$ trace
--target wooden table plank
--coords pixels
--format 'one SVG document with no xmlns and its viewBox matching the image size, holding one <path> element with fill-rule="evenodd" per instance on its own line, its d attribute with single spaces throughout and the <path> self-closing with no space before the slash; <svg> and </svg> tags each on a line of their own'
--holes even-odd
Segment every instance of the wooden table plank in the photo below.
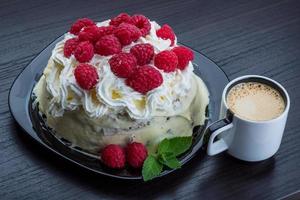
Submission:
<svg viewBox="0 0 300 200">
<path fill-rule="evenodd" d="M 300 139 L 299 134 L 300 107 L 296 105 L 300 98 L 300 3 L 296 0 L 272 0 L 258 1 L 233 0 L 223 1 L 219 0 L 201 1 L 197 0 L 175 1 L 115 1 L 107 0 L 103 1 L 91 0 L 41 1 L 1 0 L 0 5 L 0 113 L 0 198 L 7 199 L 139 199 L 235 199 L 276 199 L 300 190 Z M 259 74 L 271 77 L 282 83 L 290 93 L 291 99 L 291 109 L 284 137 L 279 151 L 272 159 L 256 164 L 248 164 L 236 160 L 224 154 L 213 157 L 208 157 L 202 154 L 177 173 L 149 183 L 129 182 L 114 180 L 87 172 L 57 157 L 40 146 L 26 136 L 13 120 L 9 112 L 7 101 L 8 92 L 13 81 L 25 66 L 48 44 L 66 31 L 75 19 L 84 16 L 100 21 L 111 17 L 121 12 L 142 13 L 161 24 L 168 23 L 174 28 L 180 42 L 186 44 L 210 57 L 226 72 L 230 79 L 246 74 Z"/>
</svg>

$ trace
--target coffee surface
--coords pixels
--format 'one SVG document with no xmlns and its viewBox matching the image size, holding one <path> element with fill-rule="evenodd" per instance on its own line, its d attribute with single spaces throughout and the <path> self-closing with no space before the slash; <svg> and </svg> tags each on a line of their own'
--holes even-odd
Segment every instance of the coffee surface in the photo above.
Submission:
<svg viewBox="0 0 300 200">
<path fill-rule="evenodd" d="M 285 108 L 285 103 L 283 98 L 279 92 L 273 88 L 265 84 L 256 82 L 247 82 L 238 84 L 232 88 L 229 92 L 227 96 L 227 104 L 231 111 L 242 118 L 251 120 L 256 121 L 261 121 L 270 120 L 275 118 L 281 115 Z"/>
</svg>

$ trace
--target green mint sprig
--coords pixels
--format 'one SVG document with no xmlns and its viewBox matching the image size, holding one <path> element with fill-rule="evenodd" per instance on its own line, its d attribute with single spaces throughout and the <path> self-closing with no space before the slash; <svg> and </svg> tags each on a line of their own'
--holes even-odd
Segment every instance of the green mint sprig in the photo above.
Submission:
<svg viewBox="0 0 300 200">
<path fill-rule="evenodd" d="M 156 154 L 152 154 L 148 155 L 148 156 L 144 162 L 142 170 L 142 174 L 144 181 L 148 181 L 158 176 L 159 176 L 165 166 L 166 167 L 172 169 L 176 169 L 181 167 L 181 164 L 177 158 L 177 156 L 178 156 L 185 152 L 191 147 L 192 143 L 192 136 L 189 136 L 185 137 L 176 137 L 169 139 L 165 139 L 160 142 L 158 146 Z"/>
</svg>

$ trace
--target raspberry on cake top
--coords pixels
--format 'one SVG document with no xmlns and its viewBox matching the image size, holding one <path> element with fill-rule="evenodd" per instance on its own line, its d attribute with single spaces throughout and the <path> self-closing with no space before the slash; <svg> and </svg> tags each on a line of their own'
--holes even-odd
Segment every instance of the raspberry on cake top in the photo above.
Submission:
<svg viewBox="0 0 300 200">
<path fill-rule="evenodd" d="M 194 68 L 192 62 L 194 56 L 191 50 L 177 44 L 177 39 L 171 27 L 166 24 L 161 26 L 141 14 L 130 16 L 124 12 L 112 19 L 97 23 L 87 18 L 78 19 L 64 36 L 64 39 L 56 44 L 43 75 L 34 90 L 40 105 L 40 110 L 53 119 L 63 117 L 66 112 L 81 110 L 91 119 L 112 118 L 116 119 L 122 115 L 128 115 L 132 121 L 146 121 L 158 117 L 169 117 L 183 115 L 189 120 L 196 121 L 195 125 L 203 125 L 205 118 L 205 108 L 208 103 L 208 92 L 203 82 L 193 72 Z M 197 111 L 188 111 L 192 104 L 196 108 L 202 107 Z M 42 99 L 43 87 L 45 87 L 47 100 Z"/>
</svg>

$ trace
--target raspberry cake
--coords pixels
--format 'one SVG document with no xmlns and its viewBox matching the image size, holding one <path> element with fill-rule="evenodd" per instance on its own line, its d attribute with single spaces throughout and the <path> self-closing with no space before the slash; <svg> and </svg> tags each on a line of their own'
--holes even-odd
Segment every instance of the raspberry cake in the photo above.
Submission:
<svg viewBox="0 0 300 200">
<path fill-rule="evenodd" d="M 36 97 L 36 101 L 40 112 L 46 116 L 46 124 L 53 129 L 56 135 L 91 153 L 97 153 L 107 145 L 114 144 L 124 146 L 131 142 L 136 142 L 144 144 L 148 150 L 153 150 L 162 139 L 180 136 L 191 136 L 194 126 L 203 125 L 205 120 L 205 110 L 209 101 L 209 95 L 206 87 L 202 80 L 193 73 L 193 51 L 177 44 L 177 39 L 170 25 L 161 26 L 142 15 L 129 16 L 125 12 L 111 19 L 98 23 L 86 18 L 77 20 L 65 35 L 63 40 L 57 43 L 54 49 L 42 76 L 33 91 Z"/>
</svg>

